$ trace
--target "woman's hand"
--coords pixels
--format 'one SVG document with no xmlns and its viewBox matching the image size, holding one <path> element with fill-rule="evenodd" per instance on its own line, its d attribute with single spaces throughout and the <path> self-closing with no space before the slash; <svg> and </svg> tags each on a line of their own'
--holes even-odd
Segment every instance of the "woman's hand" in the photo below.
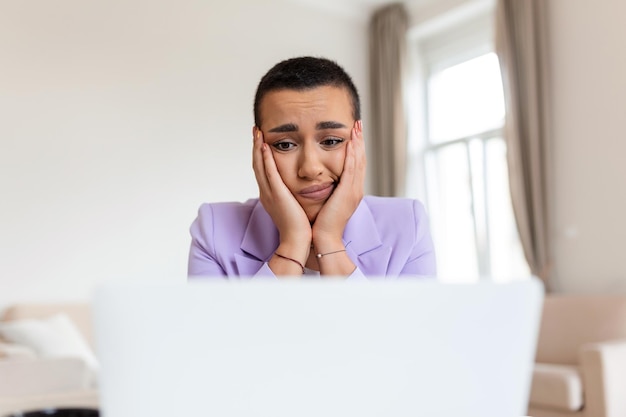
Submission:
<svg viewBox="0 0 626 417">
<path fill-rule="evenodd" d="M 280 243 L 276 252 L 286 257 L 301 263 L 301 266 L 305 264 L 309 254 L 312 237 L 312 230 L 308 219 L 303 209 L 284 183 L 278 171 L 272 152 L 264 141 L 262 131 L 255 126 L 253 130 L 254 139 L 253 152 L 253 167 L 259 190 L 260 202 L 271 217 L 279 232 L 280 238 Z M 301 267 L 297 266 L 295 262 L 274 256 L 270 262 L 270 267 L 276 275 L 303 273 Z"/>
<path fill-rule="evenodd" d="M 362 123 L 360 120 L 355 122 L 351 132 L 351 139 L 347 144 L 343 171 L 336 189 L 324 205 L 319 213 L 313 226 L 313 242 L 317 253 L 325 253 L 343 249 L 342 237 L 347 223 L 362 200 L 364 193 L 365 170 L 366 164 L 365 148 L 362 136 Z"/>
</svg>

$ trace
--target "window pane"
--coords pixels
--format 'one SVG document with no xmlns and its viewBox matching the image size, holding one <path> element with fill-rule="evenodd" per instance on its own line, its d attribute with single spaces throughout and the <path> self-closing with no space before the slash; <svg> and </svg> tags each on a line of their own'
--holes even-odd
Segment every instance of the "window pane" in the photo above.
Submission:
<svg viewBox="0 0 626 417">
<path fill-rule="evenodd" d="M 474 138 L 469 140 L 471 182 L 470 186 L 472 191 L 473 199 L 473 211 L 475 228 L 479 270 L 481 275 L 489 274 L 489 261 L 488 257 L 489 253 L 488 226 L 486 203 L 486 196 L 488 191 L 486 190 L 485 171 L 486 159 L 484 142 L 482 139 Z"/>
<path fill-rule="evenodd" d="M 430 217 L 437 257 L 438 273 L 439 278 L 444 281 L 473 281 L 479 278 L 474 232 L 467 148 L 464 143 L 450 145 L 440 149 L 428 152 L 426 161 L 429 174 L 427 178 L 427 187 Z"/>
<path fill-rule="evenodd" d="M 508 181 L 508 172 L 506 160 L 506 148 L 503 140 L 499 138 L 486 141 L 487 162 L 488 212 L 491 272 L 495 279 L 505 281 L 529 276 L 530 272 L 526 262 L 518 235 L 510 197 Z"/>
<path fill-rule="evenodd" d="M 442 70 L 430 76 L 427 88 L 428 97 L 429 125 L 429 138 L 432 143 L 439 143 L 458 138 L 501 127 L 505 113 L 500 71 L 497 57 L 495 53 L 489 53 Z"/>
</svg>

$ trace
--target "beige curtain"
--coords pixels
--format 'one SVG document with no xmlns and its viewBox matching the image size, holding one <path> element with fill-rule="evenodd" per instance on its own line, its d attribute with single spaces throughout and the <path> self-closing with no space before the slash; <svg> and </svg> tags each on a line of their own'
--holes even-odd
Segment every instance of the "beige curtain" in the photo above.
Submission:
<svg viewBox="0 0 626 417">
<path fill-rule="evenodd" d="M 406 72 L 406 36 L 408 28 L 408 17 L 403 4 L 392 4 L 381 9 L 374 13 L 371 19 L 369 28 L 371 95 L 372 108 L 371 127 L 372 155 L 370 159 L 373 170 L 373 193 L 382 196 L 403 196 L 405 191 L 407 132 L 403 90 L 404 79 Z"/>
<path fill-rule="evenodd" d="M 546 6 L 543 0 L 498 0 L 496 12 L 496 49 L 499 57 L 503 80 L 506 109 L 505 135 L 511 195 L 519 234 L 531 272 L 542 279 L 549 290 L 551 262 L 549 239 L 548 187 L 549 137 L 547 133 L 548 116 L 547 89 L 546 28 L 544 23 Z"/>
</svg>

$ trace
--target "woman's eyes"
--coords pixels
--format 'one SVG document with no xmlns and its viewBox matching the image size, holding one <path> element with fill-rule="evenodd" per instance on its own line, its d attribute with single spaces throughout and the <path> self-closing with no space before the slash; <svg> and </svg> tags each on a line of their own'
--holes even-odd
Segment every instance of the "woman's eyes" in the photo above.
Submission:
<svg viewBox="0 0 626 417">
<path fill-rule="evenodd" d="M 275 149 L 283 152 L 292 150 L 299 145 L 291 141 L 285 141 L 278 141 L 272 144 Z M 333 137 L 323 139 L 318 143 L 325 148 L 332 148 L 336 147 L 345 141 L 345 139 Z"/>
<path fill-rule="evenodd" d="M 322 145 L 326 147 L 334 147 L 344 142 L 344 139 L 338 138 L 333 138 L 335 137 L 331 138 L 327 138 L 322 141 L 321 142 Z"/>
<path fill-rule="evenodd" d="M 285 141 L 283 142 L 277 142 L 271 145 L 274 147 L 274 148 L 280 151 L 287 151 L 292 149 L 296 146 L 294 143 Z"/>
</svg>

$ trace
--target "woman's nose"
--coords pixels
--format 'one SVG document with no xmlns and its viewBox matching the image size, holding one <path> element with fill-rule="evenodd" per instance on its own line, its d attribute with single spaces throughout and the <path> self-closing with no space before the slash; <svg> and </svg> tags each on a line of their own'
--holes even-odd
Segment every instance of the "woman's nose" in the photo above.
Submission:
<svg viewBox="0 0 626 417">
<path fill-rule="evenodd" d="M 323 164 L 320 156 L 316 150 L 309 147 L 304 147 L 300 156 L 298 171 L 298 177 L 308 179 L 313 179 L 317 177 L 322 174 L 323 170 Z"/>
</svg>

